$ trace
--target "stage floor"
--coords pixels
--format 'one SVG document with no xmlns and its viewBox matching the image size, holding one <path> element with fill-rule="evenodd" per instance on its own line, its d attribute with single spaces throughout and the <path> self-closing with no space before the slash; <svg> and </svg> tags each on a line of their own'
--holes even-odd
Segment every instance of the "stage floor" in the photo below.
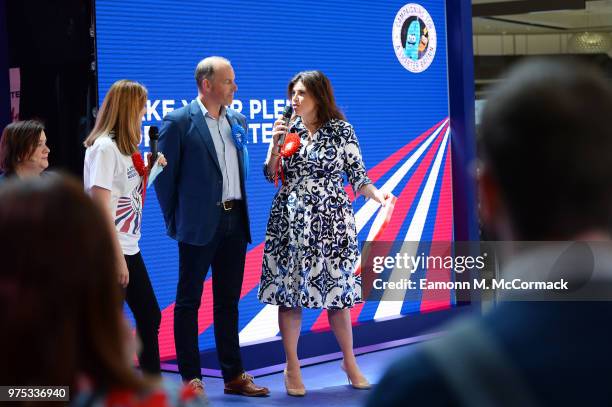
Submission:
<svg viewBox="0 0 612 407">
<path fill-rule="evenodd" d="M 211 406 L 294 406 L 307 405 L 311 407 L 320 406 L 363 406 L 368 395 L 368 390 L 355 390 L 347 384 L 346 377 L 340 369 L 340 361 L 336 360 L 302 368 L 302 374 L 307 391 L 306 397 L 291 397 L 286 394 L 284 386 L 282 372 L 256 378 L 256 384 L 267 386 L 271 391 L 271 396 L 264 398 L 253 398 L 223 394 L 223 381 L 218 378 L 205 377 L 204 381 L 208 398 Z M 384 373 L 387 366 L 399 356 L 405 354 L 415 348 L 414 344 L 401 347 L 379 351 L 358 356 L 357 359 L 364 374 L 373 385 L 378 382 Z M 180 381 L 180 377 L 177 373 L 163 373 L 166 380 Z"/>
</svg>

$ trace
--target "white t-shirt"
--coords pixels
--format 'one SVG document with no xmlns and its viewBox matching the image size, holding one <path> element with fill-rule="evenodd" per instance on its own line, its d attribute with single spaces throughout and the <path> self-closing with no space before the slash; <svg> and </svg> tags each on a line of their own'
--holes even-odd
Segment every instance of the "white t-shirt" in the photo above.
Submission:
<svg viewBox="0 0 612 407">
<path fill-rule="evenodd" d="M 110 210 L 114 217 L 115 226 L 123 254 L 128 255 L 133 255 L 139 252 L 138 242 L 141 234 L 143 179 L 138 173 L 133 164 L 131 156 L 123 155 L 111 137 L 105 135 L 97 138 L 93 145 L 86 149 L 84 165 L 84 183 L 86 191 L 90 191 L 92 187 L 97 186 L 111 191 Z"/>
</svg>

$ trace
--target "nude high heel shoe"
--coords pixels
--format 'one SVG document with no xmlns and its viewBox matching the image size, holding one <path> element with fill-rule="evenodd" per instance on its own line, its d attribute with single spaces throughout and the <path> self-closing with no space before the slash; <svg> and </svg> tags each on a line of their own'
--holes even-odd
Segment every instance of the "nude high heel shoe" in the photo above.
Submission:
<svg viewBox="0 0 612 407">
<path fill-rule="evenodd" d="M 348 382 L 353 388 L 362 390 L 366 390 L 371 388 L 371 384 L 366 380 L 368 379 L 364 379 L 364 381 L 358 382 L 352 382 L 351 378 L 350 378 L 348 373 L 344 364 L 344 362 L 342 362 L 340 366 L 341 368 L 345 373 L 347 377 Z"/>
<path fill-rule="evenodd" d="M 300 388 L 291 388 L 289 387 L 289 383 L 287 375 L 287 370 L 285 369 L 283 373 L 284 375 L 284 382 L 286 389 L 287 394 L 291 396 L 297 397 L 301 397 L 305 396 L 306 392 L 306 390 L 304 387 Z"/>
</svg>

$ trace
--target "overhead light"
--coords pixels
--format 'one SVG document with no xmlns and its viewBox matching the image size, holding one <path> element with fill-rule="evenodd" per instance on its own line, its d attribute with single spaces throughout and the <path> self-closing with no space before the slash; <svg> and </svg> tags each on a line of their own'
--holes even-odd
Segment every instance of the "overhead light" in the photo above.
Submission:
<svg viewBox="0 0 612 407">
<path fill-rule="evenodd" d="M 587 31 L 574 34 L 568 39 L 568 48 L 571 52 L 588 54 L 603 53 L 607 53 L 612 47 L 612 39 L 610 34 L 601 32 L 590 32 Z"/>
</svg>

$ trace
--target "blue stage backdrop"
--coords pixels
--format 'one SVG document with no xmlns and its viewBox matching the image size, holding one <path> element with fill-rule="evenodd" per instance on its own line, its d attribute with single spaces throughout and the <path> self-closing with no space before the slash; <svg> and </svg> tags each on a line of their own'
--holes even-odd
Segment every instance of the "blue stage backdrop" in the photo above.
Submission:
<svg viewBox="0 0 612 407">
<path fill-rule="evenodd" d="M 271 136 L 272 124 L 287 102 L 286 88 L 289 80 L 297 71 L 317 69 L 328 75 L 334 87 L 338 103 L 356 130 L 369 174 L 377 186 L 391 190 L 398 198 L 389 224 L 379 229 L 375 226 L 380 207 L 361 198 L 353 201 L 360 240 L 403 241 L 448 241 L 453 239 L 453 220 L 446 21 L 444 0 L 422 0 L 418 4 L 399 1 L 260 1 L 256 2 L 239 0 L 224 4 L 199 0 L 170 1 L 148 0 L 96 0 L 98 74 L 100 102 L 113 82 L 120 79 L 132 79 L 143 83 L 149 91 L 141 148 L 148 150 L 148 126 L 159 125 L 165 114 L 190 102 L 197 94 L 194 73 L 195 66 L 204 56 L 221 55 L 231 60 L 236 74 L 238 89 L 233 107 L 246 115 L 249 125 L 251 171 L 247 186 L 254 240 L 248 251 L 240 310 L 240 339 L 243 344 L 265 341 L 278 336 L 276 307 L 261 305 L 256 298 L 267 219 L 275 187 L 264 180 L 261 169 Z M 160 341 L 161 360 L 175 359 L 172 329 L 178 261 L 176 243 L 167 236 L 153 188 L 147 192 L 141 247 L 163 314 Z M 451 296 L 431 298 L 424 293 L 401 302 L 367 302 L 352 309 L 353 323 L 358 324 L 452 307 Z M 211 281 L 207 279 L 199 319 L 201 351 L 214 348 Z M 304 312 L 303 330 L 307 332 L 328 330 L 325 313 L 317 309 Z M 416 277 L 426 275 L 427 270 L 419 270 Z"/>
</svg>

